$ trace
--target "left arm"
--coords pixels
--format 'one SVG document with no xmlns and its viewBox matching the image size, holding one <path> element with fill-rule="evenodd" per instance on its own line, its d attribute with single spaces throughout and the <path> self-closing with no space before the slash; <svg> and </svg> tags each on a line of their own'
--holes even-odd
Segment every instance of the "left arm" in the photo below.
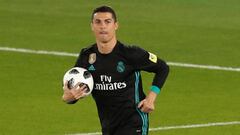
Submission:
<svg viewBox="0 0 240 135">
<path fill-rule="evenodd" d="M 152 112 L 155 108 L 155 106 L 154 106 L 156 98 L 164 84 L 169 72 L 169 66 L 163 61 L 159 59 L 157 60 L 157 64 L 149 64 L 153 66 L 152 68 L 151 66 L 149 67 L 150 69 L 153 68 L 153 70 L 156 66 L 156 70 L 153 71 L 155 74 L 152 84 L 152 88 L 151 86 L 150 91 L 144 100 L 143 100 L 139 103 L 138 108 L 140 108 L 142 112 L 148 113 Z"/>
<path fill-rule="evenodd" d="M 155 74 L 150 91 L 146 97 L 146 98 L 141 101 L 138 105 L 138 106 L 141 110 L 142 111 L 146 113 L 152 112 L 154 109 L 155 108 L 154 105 L 156 98 L 164 84 L 169 72 L 169 67 L 166 63 L 166 62 L 158 58 L 157 56 L 142 49 L 137 47 L 133 47 L 134 52 L 132 52 L 133 56 L 132 58 L 136 58 L 138 59 L 137 61 L 136 59 L 134 64 L 136 69 L 138 70 L 142 70 L 155 73 Z"/>
</svg>

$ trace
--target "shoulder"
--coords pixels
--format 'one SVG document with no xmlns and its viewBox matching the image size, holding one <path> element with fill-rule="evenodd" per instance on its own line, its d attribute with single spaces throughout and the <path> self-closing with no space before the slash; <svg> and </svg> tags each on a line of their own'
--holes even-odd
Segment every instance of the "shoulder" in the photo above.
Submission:
<svg viewBox="0 0 240 135">
<path fill-rule="evenodd" d="M 94 48 L 96 44 L 92 44 L 92 45 L 82 48 L 81 52 L 83 53 L 87 53 L 95 50 L 94 49 Z"/>
<path fill-rule="evenodd" d="M 91 45 L 81 49 L 81 54 L 84 55 L 85 53 L 85 55 L 93 52 L 96 45 L 97 44 L 92 44 L 94 45 Z"/>
<path fill-rule="evenodd" d="M 120 45 L 120 47 L 119 47 L 121 51 L 127 54 L 131 54 L 135 55 L 139 53 L 146 52 L 144 49 L 136 45 L 129 45 L 121 43 L 119 43 Z"/>
<path fill-rule="evenodd" d="M 89 55 L 94 52 L 94 48 L 95 44 L 91 45 L 87 47 L 81 49 L 80 53 L 76 62 L 75 67 L 84 67 L 84 65 L 85 65 L 87 60 L 89 59 Z"/>
<path fill-rule="evenodd" d="M 119 48 L 122 53 L 123 55 L 124 53 L 124 57 L 133 63 L 141 60 L 142 59 L 146 59 L 148 56 L 149 55 L 147 51 L 140 47 L 136 45 L 130 45 L 120 44 L 120 47 Z"/>
</svg>

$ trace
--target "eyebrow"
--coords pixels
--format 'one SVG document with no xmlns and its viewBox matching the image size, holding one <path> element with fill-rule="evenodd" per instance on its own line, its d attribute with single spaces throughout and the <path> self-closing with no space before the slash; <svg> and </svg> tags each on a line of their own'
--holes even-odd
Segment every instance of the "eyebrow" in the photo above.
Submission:
<svg viewBox="0 0 240 135">
<path fill-rule="evenodd" d="M 107 18 L 109 19 L 103 19 L 104 22 L 105 21 L 112 21 L 114 19 L 110 18 Z M 101 22 L 102 19 L 94 19 L 96 20 L 100 20 Z"/>
</svg>

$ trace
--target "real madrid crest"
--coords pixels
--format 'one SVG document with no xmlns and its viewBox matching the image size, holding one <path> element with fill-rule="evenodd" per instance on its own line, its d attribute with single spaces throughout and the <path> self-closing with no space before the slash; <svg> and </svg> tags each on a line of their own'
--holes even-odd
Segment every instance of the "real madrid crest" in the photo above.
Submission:
<svg viewBox="0 0 240 135">
<path fill-rule="evenodd" d="M 87 61 L 91 64 L 95 63 L 96 59 L 96 53 L 92 53 L 89 55 L 89 60 Z"/>
<path fill-rule="evenodd" d="M 117 70 L 120 74 L 121 73 L 125 71 L 125 66 L 123 62 L 121 61 L 119 61 L 117 65 Z"/>
</svg>

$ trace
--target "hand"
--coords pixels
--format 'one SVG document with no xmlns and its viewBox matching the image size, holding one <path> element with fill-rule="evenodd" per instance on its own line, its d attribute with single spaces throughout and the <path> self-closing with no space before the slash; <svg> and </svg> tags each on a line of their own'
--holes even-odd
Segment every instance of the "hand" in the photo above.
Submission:
<svg viewBox="0 0 240 135">
<path fill-rule="evenodd" d="M 80 83 L 77 83 L 70 91 L 76 100 L 77 100 L 86 96 L 85 92 L 87 91 L 87 88 L 85 84 L 81 86 L 80 87 Z"/>
<path fill-rule="evenodd" d="M 66 102 L 69 102 L 77 100 L 84 97 L 85 96 L 85 92 L 84 94 L 86 87 L 85 89 L 86 85 L 85 87 L 84 85 L 80 87 L 79 84 L 81 83 L 77 83 L 72 89 L 69 89 L 67 85 L 67 80 L 64 84 L 63 88 L 64 92 L 62 99 Z"/>
<path fill-rule="evenodd" d="M 143 100 L 138 104 L 138 108 L 143 112 L 145 113 L 149 113 L 153 111 L 154 111 L 155 107 L 154 104 L 157 94 L 151 91 L 150 91 L 149 95 Z"/>
<path fill-rule="evenodd" d="M 64 84 L 63 88 L 64 92 L 62 97 L 63 101 L 68 102 L 76 100 L 72 93 L 71 94 L 71 90 L 69 89 L 67 85 L 67 80 Z"/>
</svg>

